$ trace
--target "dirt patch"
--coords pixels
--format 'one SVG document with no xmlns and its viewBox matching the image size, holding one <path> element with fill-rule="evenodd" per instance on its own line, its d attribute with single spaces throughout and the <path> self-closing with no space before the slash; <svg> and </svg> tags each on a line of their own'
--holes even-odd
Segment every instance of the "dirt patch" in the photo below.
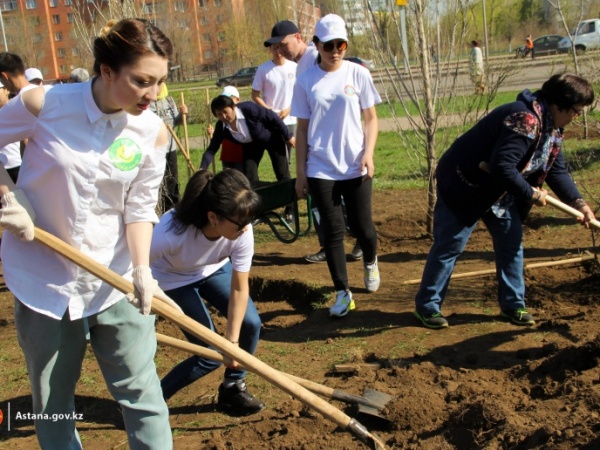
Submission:
<svg viewBox="0 0 600 450">
<path fill-rule="evenodd" d="M 393 191 L 375 193 L 374 211 L 380 242 L 379 256 L 382 285 L 376 294 L 368 294 L 362 284 L 362 263 L 347 263 L 357 309 L 342 320 L 329 320 L 327 308 L 333 294 L 326 264 L 306 264 L 302 256 L 318 249 L 314 234 L 289 246 L 275 242 L 257 244 L 251 291 L 263 320 L 263 332 L 257 356 L 271 366 L 358 396 L 370 388 L 392 396 L 382 413 L 385 421 L 360 413 L 356 407 L 336 401 L 331 402 L 375 433 L 392 449 L 591 449 L 600 447 L 600 335 L 597 297 L 600 275 L 596 262 L 527 270 L 527 301 L 538 322 L 531 328 L 515 327 L 498 316 L 496 285 L 493 276 L 452 280 L 444 308 L 451 325 L 447 330 L 432 331 L 422 328 L 411 315 L 417 285 L 403 282 L 419 278 L 431 242 L 425 236 L 422 193 Z M 236 419 L 216 411 L 214 401 L 221 374 L 220 370 L 175 395 L 169 402 L 176 449 L 351 449 L 366 448 L 353 436 L 252 373 L 248 378 L 249 389 L 266 402 L 269 408 L 256 415 Z M 108 395 L 91 351 L 85 360 L 75 408 L 85 416 L 78 426 L 86 449 L 127 448 L 121 416 Z M 535 209 L 525 228 L 525 254 L 527 262 L 560 260 L 594 248 L 590 232 L 574 224 L 572 220 L 549 208 Z M 2 291 L 0 307 L 0 371 L 3 381 L 0 391 L 0 407 L 5 414 L 8 401 L 12 411 L 30 412 L 29 385 L 15 334 L 10 294 Z M 456 273 L 493 268 L 492 243 L 484 227 L 478 227 L 457 267 Z M 37 446 L 31 421 L 13 419 L 10 433 L 5 422 L 0 426 L 0 448 L 29 449 Z M 160 348 L 156 359 L 160 376 L 186 356 L 183 352 Z M 157 330 L 181 338 L 180 331 L 162 319 Z M 353 364 L 357 371 L 337 375 L 335 364 Z M 224 318 L 216 318 L 217 329 L 224 330 Z M 348 253 L 354 242 L 347 241 Z"/>
</svg>

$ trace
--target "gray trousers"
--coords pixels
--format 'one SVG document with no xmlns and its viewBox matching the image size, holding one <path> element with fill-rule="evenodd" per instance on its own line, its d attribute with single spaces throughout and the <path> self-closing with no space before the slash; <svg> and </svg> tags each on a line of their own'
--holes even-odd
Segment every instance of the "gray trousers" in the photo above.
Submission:
<svg viewBox="0 0 600 450">
<path fill-rule="evenodd" d="M 74 398 L 76 384 L 79 378 L 86 347 L 86 319 L 89 325 L 90 341 L 96 358 L 110 393 L 121 406 L 130 448 L 136 450 L 146 449 L 171 450 L 173 445 L 167 406 L 163 398 L 154 360 L 157 343 L 155 335 L 155 316 L 144 316 L 124 299 L 100 313 L 81 319 L 71 321 L 68 313 L 59 321 L 34 311 L 15 299 L 15 320 L 19 342 L 25 356 L 32 392 L 34 414 L 47 414 L 50 420 L 35 420 L 35 431 L 42 450 L 80 450 L 82 446 L 72 415 L 75 411 Z M 68 418 L 55 420 L 60 415 Z"/>
</svg>

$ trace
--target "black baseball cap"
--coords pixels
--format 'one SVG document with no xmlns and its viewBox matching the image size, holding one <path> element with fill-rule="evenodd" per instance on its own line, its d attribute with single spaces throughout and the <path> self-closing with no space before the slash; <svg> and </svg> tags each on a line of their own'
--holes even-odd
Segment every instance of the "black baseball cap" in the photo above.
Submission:
<svg viewBox="0 0 600 450">
<path fill-rule="evenodd" d="M 268 47 L 273 44 L 277 44 L 281 42 L 287 35 L 299 33 L 301 32 L 293 22 L 286 20 L 276 23 L 272 29 L 271 38 L 265 41 L 263 46 Z"/>
</svg>

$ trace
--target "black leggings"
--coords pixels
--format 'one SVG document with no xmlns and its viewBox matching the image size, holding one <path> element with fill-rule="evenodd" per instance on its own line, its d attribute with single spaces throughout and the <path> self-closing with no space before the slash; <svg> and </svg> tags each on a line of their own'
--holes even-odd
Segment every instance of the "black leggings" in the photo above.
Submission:
<svg viewBox="0 0 600 450">
<path fill-rule="evenodd" d="M 341 198 L 343 196 L 347 214 L 348 224 L 363 250 L 365 264 L 374 262 L 376 257 L 377 236 L 372 217 L 371 205 L 372 189 L 372 179 L 359 178 L 347 180 L 329 180 L 314 178 L 308 178 L 308 183 L 311 195 L 318 208 L 321 217 L 324 235 L 324 243 L 328 266 L 336 291 L 349 289 L 344 244 L 344 236 L 346 232 L 346 227 L 342 210 Z"/>
</svg>

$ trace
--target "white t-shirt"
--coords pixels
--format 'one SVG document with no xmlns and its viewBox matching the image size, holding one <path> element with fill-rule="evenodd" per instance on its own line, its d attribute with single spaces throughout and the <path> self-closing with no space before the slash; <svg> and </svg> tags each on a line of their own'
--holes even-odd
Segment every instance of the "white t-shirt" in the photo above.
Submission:
<svg viewBox="0 0 600 450">
<path fill-rule="evenodd" d="M 316 61 L 318 56 L 318 49 L 313 45 L 315 44 L 311 43 L 307 45 L 305 52 L 297 62 L 298 67 L 297 65 L 296 78 L 302 73 L 316 65 Z"/>
<path fill-rule="evenodd" d="M 37 118 L 28 111 L 19 95 L 0 110 L 0 147 L 29 137 L 19 176 L 19 184 L 36 213 L 36 225 L 63 240 L 104 266 L 131 279 L 131 258 L 125 235 L 125 224 L 137 222 L 158 222 L 155 210 L 166 161 L 166 146 L 155 147 L 162 120 L 148 109 L 136 117 L 123 111 L 105 115 L 93 101 L 91 82 L 64 84 L 47 87 L 44 104 Z M 1 247 L 4 276 L 9 290 L 25 305 L 42 314 L 60 320 L 68 308 L 71 321 L 103 311 L 123 298 L 123 294 L 39 243 L 22 241 L 5 231 Z"/>
<path fill-rule="evenodd" d="M 285 63 L 281 65 L 277 65 L 272 61 L 268 61 L 259 66 L 253 81 L 252 89 L 260 92 L 263 100 L 274 112 L 278 113 L 287 108 L 290 107 L 292 99 L 297 67 L 296 63 L 285 59 Z M 289 115 L 283 120 L 286 125 L 292 125 L 296 123 L 296 117 Z"/>
<path fill-rule="evenodd" d="M 20 142 L 14 142 L 0 148 L 0 163 L 3 164 L 6 169 L 20 167 L 22 163 L 21 152 L 20 148 L 21 148 Z M 22 93 L 39 86 L 33 84 L 29 84 L 21 89 L 20 93 Z"/>
<path fill-rule="evenodd" d="M 21 163 L 20 142 L 14 142 L 0 148 L 0 163 L 7 169 L 18 167 L 22 164 Z"/>
<path fill-rule="evenodd" d="M 222 237 L 215 241 L 208 240 L 195 226 L 188 226 L 182 234 L 176 234 L 172 228 L 174 209 L 162 216 L 153 233 L 150 257 L 152 273 L 162 290 L 170 290 L 191 284 L 201 280 L 211 275 L 231 260 L 233 270 L 240 272 L 250 272 L 254 250 L 254 242 L 252 226 L 248 224 L 248 229 L 235 240 L 231 240 Z"/>
<path fill-rule="evenodd" d="M 308 140 L 308 150 L 306 166 L 307 177 L 333 180 L 343 180 L 361 177 L 361 163 L 365 142 L 361 119 L 361 111 L 382 102 L 368 69 L 348 61 L 344 61 L 339 69 L 333 72 L 325 72 L 317 65 L 301 74 L 296 82 L 292 104 L 292 114 L 301 119 L 309 119 Z"/>
</svg>

